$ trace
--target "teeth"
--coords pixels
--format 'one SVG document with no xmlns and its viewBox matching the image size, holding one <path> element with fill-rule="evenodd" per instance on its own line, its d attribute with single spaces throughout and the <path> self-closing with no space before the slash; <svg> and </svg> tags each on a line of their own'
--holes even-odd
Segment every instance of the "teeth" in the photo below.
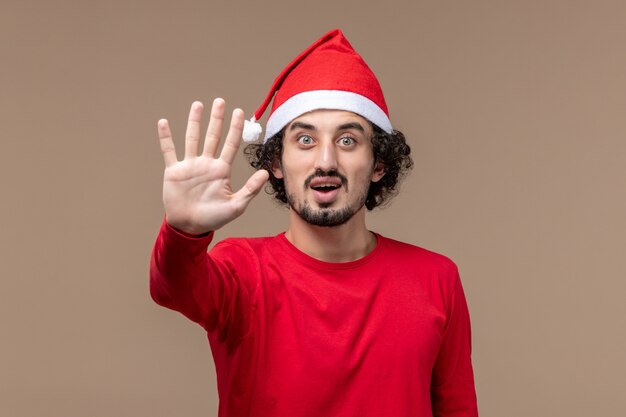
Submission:
<svg viewBox="0 0 626 417">
<path fill-rule="evenodd" d="M 335 189 L 339 187 L 338 185 L 334 184 L 321 184 L 313 187 L 311 188 L 318 189 Z"/>
</svg>

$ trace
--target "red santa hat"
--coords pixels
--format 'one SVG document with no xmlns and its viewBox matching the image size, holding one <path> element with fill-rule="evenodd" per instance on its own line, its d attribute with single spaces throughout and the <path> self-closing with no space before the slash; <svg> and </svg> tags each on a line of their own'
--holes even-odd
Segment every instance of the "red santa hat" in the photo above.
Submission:
<svg viewBox="0 0 626 417">
<path fill-rule="evenodd" d="M 393 130 L 380 84 L 374 74 L 362 58 L 353 48 L 340 30 L 336 29 L 324 35 L 294 59 L 277 77 L 264 101 L 254 114 L 250 121 L 245 122 L 243 138 L 247 143 L 257 141 L 262 127 L 255 121 L 260 119 L 272 100 L 273 101 L 266 127 L 264 142 L 277 133 L 294 119 L 307 112 L 319 109 L 330 109 L 351 111 L 367 119 L 388 133 Z"/>
</svg>

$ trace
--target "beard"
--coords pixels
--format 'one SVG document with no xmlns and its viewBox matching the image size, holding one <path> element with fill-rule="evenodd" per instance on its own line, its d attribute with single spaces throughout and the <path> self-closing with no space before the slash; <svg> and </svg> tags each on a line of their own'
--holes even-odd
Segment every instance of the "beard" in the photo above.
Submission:
<svg viewBox="0 0 626 417">
<path fill-rule="evenodd" d="M 323 227 L 335 227 L 346 223 L 365 205 L 365 196 L 359 203 L 352 206 L 347 206 L 340 209 L 333 209 L 325 207 L 321 207 L 317 209 L 312 208 L 306 201 L 302 206 L 302 207 L 299 211 L 295 206 L 292 195 L 287 195 L 288 202 L 292 210 L 294 210 L 303 220 L 312 225 Z"/>
<path fill-rule="evenodd" d="M 287 193 L 287 201 L 292 210 L 298 214 L 304 221 L 312 225 L 322 227 L 334 227 L 342 225 L 346 223 L 359 211 L 364 207 L 369 189 L 366 187 L 361 192 L 358 200 L 351 205 L 349 204 L 344 207 L 335 209 L 329 207 L 334 203 L 320 203 L 317 209 L 313 208 L 308 201 L 304 201 L 299 208 L 294 194 Z M 347 187 L 347 178 L 335 171 L 325 172 L 318 170 L 305 181 L 305 190 L 314 176 L 335 176 L 341 179 L 343 187 Z"/>
</svg>

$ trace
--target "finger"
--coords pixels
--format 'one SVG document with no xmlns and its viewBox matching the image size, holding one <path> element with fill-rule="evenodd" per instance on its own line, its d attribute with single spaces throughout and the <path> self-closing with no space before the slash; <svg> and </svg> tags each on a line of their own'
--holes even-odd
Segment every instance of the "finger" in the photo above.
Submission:
<svg viewBox="0 0 626 417">
<path fill-rule="evenodd" d="M 162 151 L 164 161 L 166 167 L 168 167 L 178 162 L 175 149 L 168 121 L 165 119 L 160 119 L 157 124 L 161 151 Z"/>
<path fill-rule="evenodd" d="M 216 98 L 213 102 L 208 128 L 206 134 L 204 146 L 203 155 L 209 157 L 215 157 L 222 133 L 222 128 L 224 117 L 224 112 L 225 104 L 224 100 L 220 98 Z"/>
<path fill-rule="evenodd" d="M 243 212 L 252 199 L 259 193 L 263 186 L 267 181 L 269 177 L 268 171 L 261 169 L 253 174 L 242 188 L 234 194 L 233 199 L 241 212 Z"/>
<path fill-rule="evenodd" d="M 198 156 L 198 149 L 201 117 L 203 109 L 203 104 L 198 101 L 192 103 L 189 115 L 185 139 L 185 158 L 192 158 Z"/>
<path fill-rule="evenodd" d="M 240 144 L 241 140 L 244 122 L 244 115 L 242 109 L 235 109 L 233 112 L 229 129 L 220 157 L 225 162 L 229 164 L 233 162 Z"/>
</svg>

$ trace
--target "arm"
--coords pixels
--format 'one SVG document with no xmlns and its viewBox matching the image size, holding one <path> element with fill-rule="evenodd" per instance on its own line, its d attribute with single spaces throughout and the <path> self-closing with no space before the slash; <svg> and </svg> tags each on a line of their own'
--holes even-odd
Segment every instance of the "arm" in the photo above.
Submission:
<svg viewBox="0 0 626 417">
<path fill-rule="evenodd" d="M 209 255 L 206 250 L 214 233 L 198 237 L 193 237 L 176 230 L 164 221 L 162 225 L 153 250 L 150 266 L 150 292 L 153 299 L 157 304 L 179 312 L 202 326 L 208 331 L 217 331 L 219 340 L 237 343 L 247 332 L 252 312 L 251 308 L 254 283 L 250 278 L 256 276 L 254 268 L 249 268 L 253 254 L 247 252 L 244 248 L 225 243 L 219 243 Z M 241 276 L 249 278 L 242 280 Z"/>
<path fill-rule="evenodd" d="M 238 305 L 237 300 L 243 292 L 233 274 L 233 268 L 228 264 L 228 260 L 213 259 L 206 252 L 214 231 L 242 214 L 250 201 L 260 190 L 269 175 L 263 170 L 254 173 L 240 191 L 233 192 L 230 185 L 231 167 L 239 145 L 243 123 L 243 112 L 237 108 L 234 112 L 224 146 L 219 158 L 214 157 L 219 144 L 224 116 L 224 100 L 216 99 L 213 105 L 202 154 L 198 156 L 200 123 L 203 105 L 198 102 L 192 103 L 186 135 L 185 158 L 178 162 L 167 119 L 160 120 L 158 124 L 160 142 L 165 164 L 163 195 L 165 218 L 152 254 L 150 273 L 150 293 L 157 303 L 180 312 L 210 330 L 217 322 L 218 315 L 232 317 L 229 313 L 230 306 Z"/>
<path fill-rule="evenodd" d="M 209 303 L 200 303 L 195 300 L 209 294 L 209 269 L 207 249 L 212 237 L 212 233 L 203 237 L 193 238 L 176 230 L 164 221 L 161 226 L 152 254 L 150 265 L 150 294 L 154 301 L 160 305 L 180 312 L 192 320 L 204 326 L 207 321 L 209 313 L 208 309 Z"/>
<path fill-rule="evenodd" d="M 431 386 L 431 400 L 434 417 L 478 417 L 477 405 L 471 357 L 471 333 L 469 313 L 461 283 L 455 266 L 451 291 L 447 311 L 447 319 L 445 331 L 433 372 Z"/>
</svg>

